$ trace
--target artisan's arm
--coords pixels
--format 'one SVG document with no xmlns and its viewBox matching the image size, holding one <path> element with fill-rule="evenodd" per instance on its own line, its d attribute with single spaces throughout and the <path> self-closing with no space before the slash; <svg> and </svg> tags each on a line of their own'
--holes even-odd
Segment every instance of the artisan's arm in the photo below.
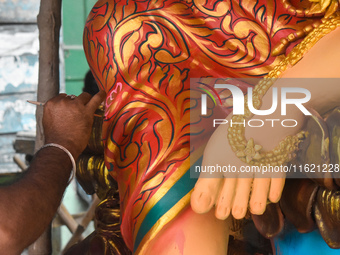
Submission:
<svg viewBox="0 0 340 255">
<path fill-rule="evenodd" d="M 11 185 L 0 187 L 0 254 L 20 254 L 24 248 L 33 242 L 40 236 L 51 221 L 59 205 L 71 173 L 72 165 L 70 158 L 63 150 L 53 147 L 48 147 L 39 151 L 36 155 L 25 175 L 18 181 Z M 62 94 L 52 99 L 45 104 L 43 122 L 45 137 L 45 143 L 56 143 L 61 145 L 68 149 L 76 159 L 85 148 L 90 135 L 93 119 L 94 112 L 103 100 L 105 93 L 100 92 L 93 97 L 86 93 L 81 94 L 78 98 L 72 100 L 64 94 Z"/>
</svg>

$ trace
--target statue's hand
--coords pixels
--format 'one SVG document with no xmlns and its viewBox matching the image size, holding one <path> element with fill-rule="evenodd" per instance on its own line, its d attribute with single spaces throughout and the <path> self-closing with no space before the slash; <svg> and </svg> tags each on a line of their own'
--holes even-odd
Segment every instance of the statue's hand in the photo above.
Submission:
<svg viewBox="0 0 340 255">
<path fill-rule="evenodd" d="M 279 176 L 276 172 L 274 178 L 268 177 L 254 178 L 257 176 L 252 173 L 232 173 L 228 172 L 211 174 L 206 172 L 204 173 L 201 172 L 200 177 L 195 187 L 191 197 L 191 205 L 193 210 L 198 213 L 207 213 L 215 204 L 215 214 L 218 219 L 226 219 L 231 214 L 237 219 L 243 218 L 246 214 L 249 205 L 250 211 L 254 214 L 263 214 L 268 200 L 275 203 L 279 201 L 285 181 L 284 175 Z M 237 157 L 230 146 L 227 137 L 227 125 L 220 125 L 216 130 L 210 139 L 204 153 L 202 166 L 231 166 L 237 171 L 247 165 Z"/>
</svg>

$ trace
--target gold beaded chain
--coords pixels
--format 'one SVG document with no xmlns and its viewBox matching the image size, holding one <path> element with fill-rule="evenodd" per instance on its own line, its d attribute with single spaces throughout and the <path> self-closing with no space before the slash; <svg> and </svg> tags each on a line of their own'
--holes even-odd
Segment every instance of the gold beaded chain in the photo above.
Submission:
<svg viewBox="0 0 340 255">
<path fill-rule="evenodd" d="M 289 0 L 282 0 L 283 7 L 287 10 L 289 14 L 298 17 L 318 17 L 323 16 L 327 18 L 334 14 L 337 10 L 339 6 L 339 1 L 337 0 L 326 1 L 320 0 L 308 0 L 313 4 L 309 7 L 311 8 L 303 9 L 298 9 L 293 6 L 290 2 Z"/>
<path fill-rule="evenodd" d="M 228 129 L 228 138 L 232 149 L 241 160 L 252 165 L 266 165 L 279 166 L 293 159 L 296 155 L 295 153 L 298 149 L 298 145 L 305 137 L 305 132 L 302 131 L 293 136 L 288 136 L 281 141 L 272 151 L 264 152 L 262 150 L 262 146 L 255 144 L 252 138 L 247 141 L 245 137 L 245 127 L 242 125 L 231 125 Z M 338 12 L 326 19 L 322 19 L 322 23 L 307 35 L 301 43 L 292 49 L 292 51 L 271 71 L 255 86 L 253 93 L 253 102 L 254 108 L 259 109 L 262 103 L 262 98 L 278 77 L 291 66 L 294 66 L 307 52 L 310 49 L 323 37 L 340 26 L 340 17 Z M 252 115 L 246 103 L 245 104 L 245 115 L 235 115 L 231 118 L 233 123 L 239 122 L 243 123 L 246 118 L 250 118 Z"/>
<path fill-rule="evenodd" d="M 300 17 L 304 18 L 309 17 L 324 17 L 320 20 L 318 19 L 311 24 L 307 25 L 303 29 L 297 30 L 293 33 L 291 33 L 287 36 L 281 39 L 279 43 L 273 49 L 271 55 L 276 56 L 283 54 L 291 43 L 303 38 L 310 33 L 313 29 L 317 27 L 323 22 L 331 16 L 334 15 L 339 7 L 340 0 L 322 1 L 324 0 L 309 0 L 311 4 L 310 8 L 304 9 L 298 9 L 293 6 L 290 2 L 290 0 L 281 0 L 284 7 L 289 14 L 296 17 Z"/>
</svg>

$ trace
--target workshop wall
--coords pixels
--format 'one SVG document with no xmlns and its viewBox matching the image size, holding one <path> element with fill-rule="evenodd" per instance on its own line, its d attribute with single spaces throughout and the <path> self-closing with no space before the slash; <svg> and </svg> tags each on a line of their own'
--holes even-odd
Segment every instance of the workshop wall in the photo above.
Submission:
<svg viewBox="0 0 340 255">
<path fill-rule="evenodd" d="M 39 47 L 37 21 L 37 16 L 39 9 L 40 0 L 2 0 L 0 3 L 0 98 L 0 172 L 12 172 L 20 170 L 13 162 L 13 157 L 15 153 L 13 145 L 17 132 L 23 131 L 27 131 L 35 133 L 35 106 L 26 103 L 26 100 L 35 100 L 38 81 L 38 55 Z"/>
<path fill-rule="evenodd" d="M 27 136 L 29 140 L 35 133 L 36 124 L 35 121 L 35 112 L 36 106 L 27 103 L 26 100 L 36 100 L 36 96 L 38 81 L 38 74 L 39 32 L 37 26 L 37 16 L 39 12 L 40 0 L 0 0 L 0 173 L 18 171 L 18 167 L 13 162 L 13 157 L 15 153 L 13 145 L 19 131 L 21 138 Z M 63 1 L 62 6 L 62 23 L 60 65 L 60 71 L 61 75 L 60 80 L 61 92 L 78 95 L 81 93 L 84 83 L 84 77 L 89 68 L 84 53 L 82 45 L 82 39 L 83 29 L 87 16 L 96 0 L 74 0 L 70 1 Z"/>
</svg>

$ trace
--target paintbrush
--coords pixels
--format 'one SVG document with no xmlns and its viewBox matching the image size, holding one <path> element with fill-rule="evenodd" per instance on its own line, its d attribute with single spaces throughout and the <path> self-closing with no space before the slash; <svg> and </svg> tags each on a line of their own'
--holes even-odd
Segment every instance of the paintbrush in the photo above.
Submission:
<svg viewBox="0 0 340 255">
<path fill-rule="evenodd" d="M 28 100 L 27 101 L 27 102 L 38 106 L 44 106 L 45 104 L 46 103 L 36 101 Z"/>
<path fill-rule="evenodd" d="M 45 104 L 46 103 L 31 100 L 27 100 L 27 102 L 32 104 L 35 105 L 40 106 L 44 106 Z M 103 117 L 101 115 L 95 114 L 93 115 L 97 117 Z"/>
</svg>

